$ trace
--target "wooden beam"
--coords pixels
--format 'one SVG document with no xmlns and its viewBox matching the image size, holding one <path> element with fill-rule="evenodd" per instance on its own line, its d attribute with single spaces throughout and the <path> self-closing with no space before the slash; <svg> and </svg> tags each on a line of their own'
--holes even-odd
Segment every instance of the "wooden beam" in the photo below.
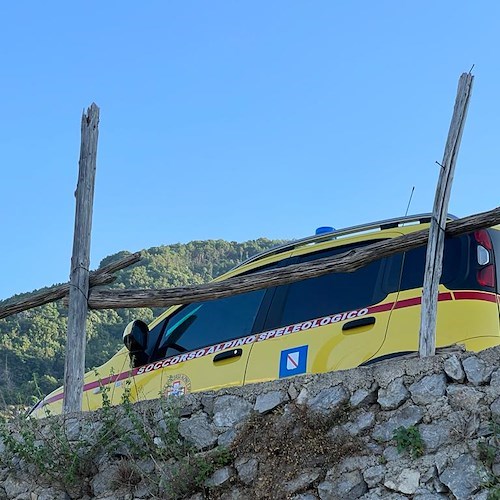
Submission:
<svg viewBox="0 0 500 500">
<path fill-rule="evenodd" d="M 31 294 L 25 298 L 17 300 L 8 300 L 6 304 L 0 307 L 0 320 L 14 314 L 62 299 L 69 294 L 70 285 L 67 283 L 60 285 L 54 286 L 38 293 Z M 117 278 L 111 274 L 116 272 L 140 261 L 142 257 L 141 252 L 137 252 L 127 256 L 90 273 L 89 283 L 89 287 L 100 286 L 112 283 Z"/>
<path fill-rule="evenodd" d="M 421 357 L 431 356 L 435 354 L 435 345 L 438 293 L 439 283 L 441 277 L 446 223 L 449 202 L 455 167 L 466 118 L 469 101 L 472 90 L 473 76 L 469 73 L 465 73 L 460 76 L 454 109 L 444 153 L 434 201 L 433 216 L 429 232 L 429 240 L 427 248 L 422 301 L 419 337 L 419 352 Z"/>
<path fill-rule="evenodd" d="M 81 129 L 81 143 L 78 182 L 76 192 L 76 206 L 74 236 L 70 278 L 68 322 L 68 327 L 65 364 L 63 413 L 68 413 L 81 411 L 85 365 L 86 324 L 88 308 L 87 304 L 89 288 L 90 247 L 97 150 L 99 114 L 99 108 L 93 103 L 82 116 Z"/>
<path fill-rule="evenodd" d="M 158 290 L 92 290 L 89 299 L 89 307 L 96 309 L 109 309 L 143 307 L 165 307 L 178 304 L 184 304 L 220 298 L 269 287 L 287 284 L 296 281 L 320 276 L 334 272 L 351 272 L 378 259 L 426 245 L 428 238 L 428 230 L 421 230 L 403 236 L 385 240 L 332 257 L 320 259 L 312 262 L 292 265 L 282 268 L 258 272 L 249 275 L 230 278 L 223 281 L 200 285 Z M 500 224 L 500 206 L 494 210 L 455 220 L 448 223 L 446 233 L 450 236 L 456 236 L 494 225 Z"/>
</svg>

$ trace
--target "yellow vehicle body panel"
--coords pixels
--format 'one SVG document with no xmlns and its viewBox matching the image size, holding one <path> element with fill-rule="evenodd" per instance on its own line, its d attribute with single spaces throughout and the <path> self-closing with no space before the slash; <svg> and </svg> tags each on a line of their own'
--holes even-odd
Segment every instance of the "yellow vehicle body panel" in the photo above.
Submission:
<svg viewBox="0 0 500 500">
<path fill-rule="evenodd" d="M 443 347 L 455 344 L 460 344 L 471 350 L 480 350 L 500 344 L 499 329 L 500 331 L 497 297 L 495 293 L 462 290 L 458 291 L 448 290 L 440 284 L 438 300 L 436 330 L 436 347 Z M 415 352 L 419 350 L 419 332 L 421 316 L 421 303 L 422 289 L 414 289 L 400 292 L 392 314 L 388 335 L 377 357 L 400 352 Z"/>
</svg>

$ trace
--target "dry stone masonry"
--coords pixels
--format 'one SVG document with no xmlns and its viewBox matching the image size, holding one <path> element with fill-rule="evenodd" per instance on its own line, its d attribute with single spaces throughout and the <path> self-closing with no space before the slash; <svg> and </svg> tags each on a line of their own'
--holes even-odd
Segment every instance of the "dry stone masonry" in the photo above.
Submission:
<svg viewBox="0 0 500 500">
<path fill-rule="evenodd" d="M 16 456 L 5 441 L 0 444 L 0 499 L 16 500 L 81 499 L 121 499 L 172 498 L 237 500 L 267 498 L 303 500 L 356 499 L 424 500 L 500 498 L 500 347 L 477 354 L 458 351 L 430 358 L 392 360 L 366 367 L 320 375 L 298 377 L 215 392 L 192 394 L 176 399 L 178 413 L 177 428 L 172 431 L 162 401 L 148 401 L 133 406 L 134 417 L 119 409 L 111 409 L 116 427 L 116 445 L 102 450 L 97 446 L 91 461 L 70 486 L 44 474 L 28 458 Z M 56 421 L 70 444 L 101 435 L 103 412 L 52 418 L 41 421 L 39 440 L 32 445 L 51 450 L 43 440 Z M 173 456 L 161 462 L 150 453 L 153 447 L 178 446 L 181 441 L 190 445 L 190 459 L 199 465 L 188 473 L 179 468 L 182 458 Z M 216 450 L 227 450 L 224 460 L 212 461 L 208 475 L 197 482 L 191 477 L 200 474 L 200 466 Z M 24 440 L 15 424 L 11 424 L 13 436 Z M 176 441 L 166 442 L 170 431 L 174 432 Z M 149 419 L 148 423 L 136 423 L 141 418 Z"/>
</svg>

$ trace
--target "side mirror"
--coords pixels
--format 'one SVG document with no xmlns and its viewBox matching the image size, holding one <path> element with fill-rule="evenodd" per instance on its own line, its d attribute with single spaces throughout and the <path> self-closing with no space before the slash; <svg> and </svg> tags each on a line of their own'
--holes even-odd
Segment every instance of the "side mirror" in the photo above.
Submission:
<svg viewBox="0 0 500 500">
<path fill-rule="evenodd" d="M 124 344 L 129 351 L 133 367 L 140 366 L 143 364 L 147 363 L 148 355 L 144 352 L 147 346 L 147 342 L 149 330 L 148 326 L 142 320 L 134 320 L 125 327 L 123 334 L 123 340 Z"/>
</svg>

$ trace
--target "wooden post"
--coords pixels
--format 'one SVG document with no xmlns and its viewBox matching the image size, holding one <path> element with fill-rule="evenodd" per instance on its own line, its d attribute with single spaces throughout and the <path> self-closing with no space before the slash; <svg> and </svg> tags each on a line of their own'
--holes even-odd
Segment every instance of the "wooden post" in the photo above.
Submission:
<svg viewBox="0 0 500 500">
<path fill-rule="evenodd" d="M 81 411 L 85 363 L 86 323 L 88 307 L 90 247 L 95 176 L 98 135 L 99 108 L 93 103 L 82 116 L 81 129 L 81 146 L 79 164 L 79 174 L 76 192 L 76 203 L 75 224 L 70 279 L 67 344 L 66 349 L 64 385 L 64 400 L 63 409 L 64 413 Z"/>
<path fill-rule="evenodd" d="M 421 320 L 419 336 L 419 351 L 421 357 L 431 356 L 435 354 L 435 339 L 437 312 L 438 290 L 439 283 L 442 272 L 442 263 L 446 222 L 448 211 L 448 205 L 455 167 L 466 117 L 469 100 L 472 91 L 473 77 L 470 73 L 465 73 L 460 76 L 453 115 L 446 144 L 436 191 L 427 249 L 421 312 Z"/>
</svg>

